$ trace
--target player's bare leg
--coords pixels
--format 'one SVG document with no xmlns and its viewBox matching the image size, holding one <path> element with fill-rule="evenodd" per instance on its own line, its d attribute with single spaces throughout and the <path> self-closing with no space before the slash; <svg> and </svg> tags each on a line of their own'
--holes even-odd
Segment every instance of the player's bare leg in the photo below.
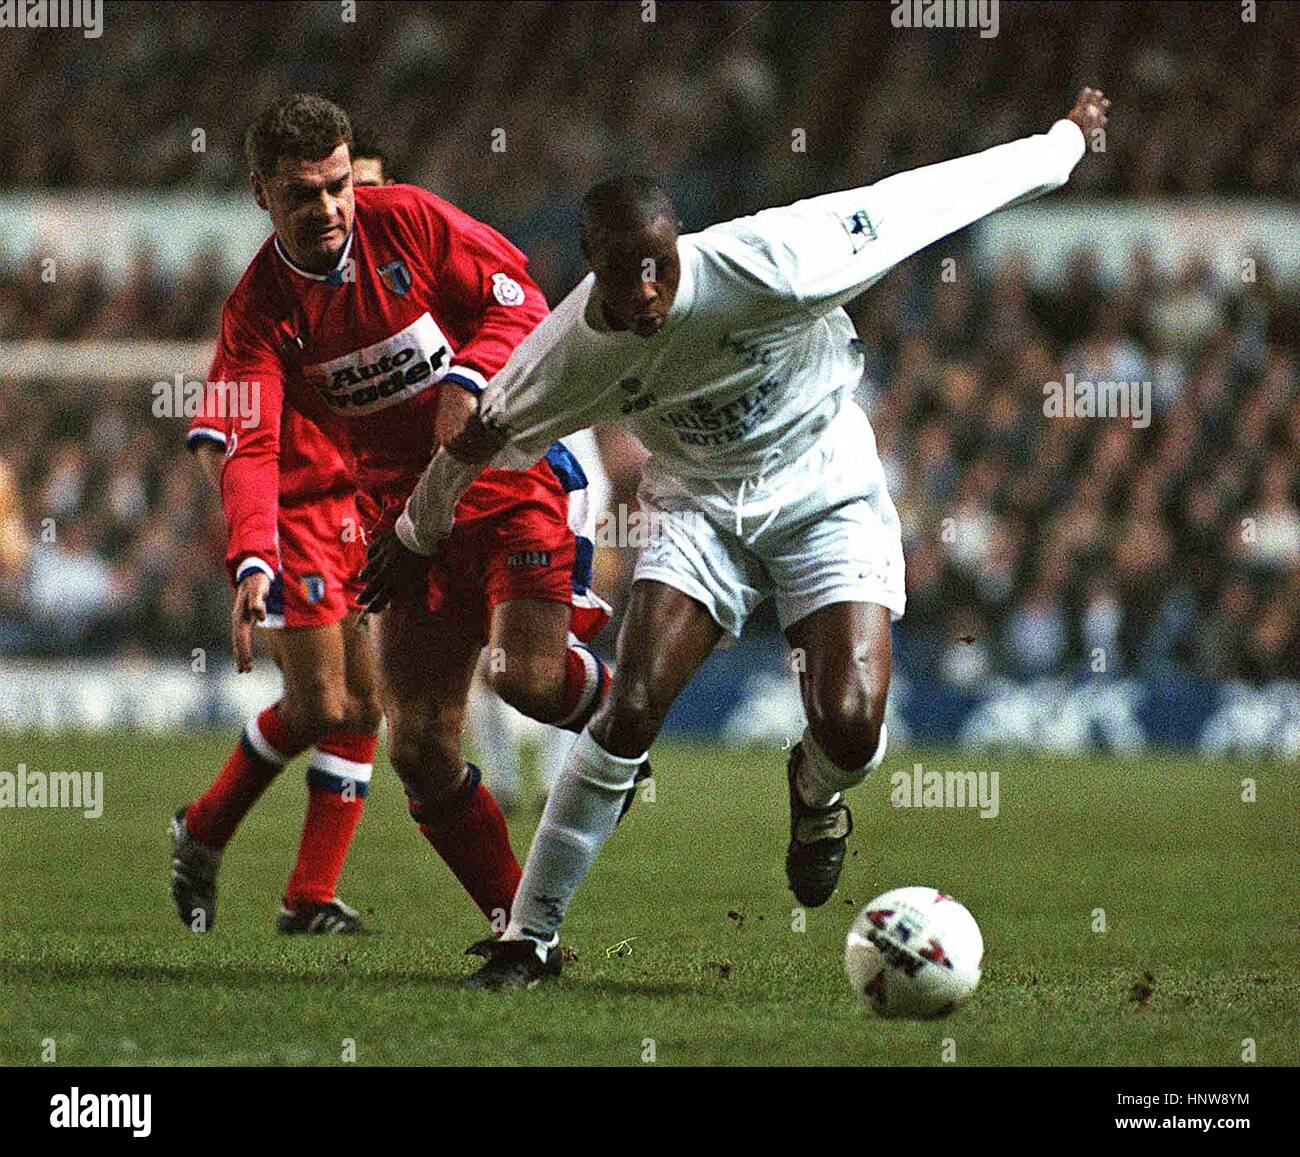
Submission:
<svg viewBox="0 0 1300 1157">
<path fill-rule="evenodd" d="M 321 734 L 348 725 L 351 703 L 347 684 L 349 636 L 356 637 L 355 616 L 344 622 L 320 627 L 295 627 L 267 633 L 274 636 L 268 643 L 283 673 L 284 683 L 281 712 L 284 722 L 293 731 L 304 734 Z"/>
<path fill-rule="evenodd" d="M 389 727 L 389 756 L 405 788 L 413 820 L 498 931 L 504 927 L 520 872 L 499 807 L 482 782 L 478 768 L 462 759 L 461 748 L 465 706 L 481 647 L 480 637 L 446 616 L 429 614 L 420 596 L 396 600 L 377 619 L 381 699 Z"/>
<path fill-rule="evenodd" d="M 315 745 L 308 772 L 309 804 L 298 861 L 286 892 L 279 925 L 283 931 L 351 932 L 361 930 L 357 916 L 332 895 L 359 817 L 372 766 L 378 718 L 373 669 L 368 644 L 356 629 L 356 615 L 343 622 L 316 627 L 296 627 L 277 632 L 272 652 L 285 677 L 283 697 L 248 723 L 236 748 L 208 790 L 173 819 L 174 854 L 171 890 L 183 922 L 195 931 L 207 931 L 215 922 L 217 872 L 222 852 L 245 815 L 291 758 Z"/>
<path fill-rule="evenodd" d="M 801 741 L 794 746 L 788 764 L 791 813 L 791 834 L 786 864 L 789 883 L 800 903 L 815 907 L 825 903 L 834 891 L 842 869 L 847 837 L 852 829 L 852 816 L 840 793 L 864 780 L 882 759 L 887 741 L 884 714 L 891 669 L 890 613 L 885 607 L 870 603 L 844 602 L 823 607 L 791 626 L 785 634 L 799 661 L 801 691 L 808 723 Z"/>
<path fill-rule="evenodd" d="M 723 632 L 702 603 L 672 586 L 656 581 L 642 580 L 634 583 L 617 644 L 616 671 L 607 701 L 592 722 L 590 732 L 604 750 L 620 758 L 642 758 L 658 734 L 676 698 L 717 644 Z"/>
<path fill-rule="evenodd" d="M 490 686 L 507 704 L 537 721 L 574 731 L 582 731 L 603 700 L 611 683 L 608 667 L 592 650 L 580 642 L 570 641 L 571 607 L 570 603 L 538 599 L 515 599 L 502 602 L 493 609 L 490 630 L 487 677 Z"/>
<path fill-rule="evenodd" d="M 482 970 L 469 979 L 474 988 L 529 987 L 559 972 L 557 931 L 571 897 L 616 826 L 636 776 L 675 699 L 717 643 L 722 631 L 706 608 L 695 599 L 663 583 L 645 580 L 634 583 L 618 642 L 616 665 L 608 697 L 569 754 L 562 776 L 551 793 L 531 847 L 506 934 Z"/>
<path fill-rule="evenodd" d="M 404 599 L 394 603 L 376 619 L 382 708 L 389 724 L 389 756 L 411 803 L 435 811 L 465 785 L 468 773 L 460 751 L 466 695 L 482 644 L 469 633 L 457 630 L 450 620 L 430 615 L 418 599 Z"/>
<path fill-rule="evenodd" d="M 493 610 L 490 629 L 487 677 L 489 685 L 504 701 L 522 713 L 544 723 L 555 724 L 562 718 L 566 660 L 565 655 L 571 611 L 567 604 L 536 599 L 518 599 L 500 603 Z"/>
</svg>

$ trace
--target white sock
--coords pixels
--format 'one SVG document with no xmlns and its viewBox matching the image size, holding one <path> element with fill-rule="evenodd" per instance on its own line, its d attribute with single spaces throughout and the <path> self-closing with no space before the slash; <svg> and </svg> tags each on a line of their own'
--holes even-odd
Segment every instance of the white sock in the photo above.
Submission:
<svg viewBox="0 0 1300 1157">
<path fill-rule="evenodd" d="M 810 728 L 806 727 L 802 737 L 803 759 L 796 775 L 796 784 L 800 797 L 811 807 L 827 807 L 837 802 L 842 791 L 862 782 L 882 763 L 887 744 L 887 730 L 882 722 L 877 748 L 870 761 L 860 769 L 846 770 L 833 763 L 813 737 Z"/>
<path fill-rule="evenodd" d="M 471 692 L 471 709 L 465 714 L 471 729 L 471 742 L 490 788 L 499 801 L 517 802 L 521 795 L 523 784 L 519 754 L 520 729 L 516 718 L 512 717 L 512 710 L 498 695 L 476 680 Z"/>
<path fill-rule="evenodd" d="M 547 728 L 538 749 L 538 768 L 543 788 L 548 795 L 559 781 L 566 763 L 568 755 L 578 737 L 570 732 L 557 728 Z"/>
<path fill-rule="evenodd" d="M 635 772 L 646 757 L 622 758 L 607 753 L 587 731 L 583 732 L 572 746 L 561 775 L 550 794 L 541 822 L 532 842 L 504 938 L 552 942 L 573 895 L 616 826 L 626 792 L 632 788 Z"/>
</svg>

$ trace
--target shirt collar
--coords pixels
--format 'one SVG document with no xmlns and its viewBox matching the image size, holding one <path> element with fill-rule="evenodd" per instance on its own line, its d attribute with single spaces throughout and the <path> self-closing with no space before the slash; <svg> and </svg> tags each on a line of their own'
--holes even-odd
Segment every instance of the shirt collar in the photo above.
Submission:
<svg viewBox="0 0 1300 1157">
<path fill-rule="evenodd" d="M 670 329 L 690 314 L 695 304 L 696 288 L 696 279 L 695 264 L 697 254 L 694 244 L 688 238 L 678 237 L 677 248 L 680 274 L 676 295 L 665 322 L 665 330 Z"/>
<path fill-rule="evenodd" d="M 274 247 L 281 260 L 294 272 L 300 276 L 316 281 L 327 282 L 334 285 L 341 284 L 341 274 L 348 260 L 355 232 L 355 228 L 348 235 L 334 267 L 327 273 L 319 274 L 304 269 L 293 262 L 282 246 L 278 234 L 274 238 Z"/>
</svg>

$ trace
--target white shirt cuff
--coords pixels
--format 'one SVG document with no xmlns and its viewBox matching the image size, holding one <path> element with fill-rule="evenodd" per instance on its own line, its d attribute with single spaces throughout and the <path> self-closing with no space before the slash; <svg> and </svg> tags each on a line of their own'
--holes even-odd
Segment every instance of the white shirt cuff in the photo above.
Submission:
<svg viewBox="0 0 1300 1157">
<path fill-rule="evenodd" d="M 256 556 L 249 556 L 240 563 L 236 573 L 236 584 L 240 583 L 254 571 L 261 571 L 273 582 L 275 578 L 275 571 L 266 561 Z"/>
<path fill-rule="evenodd" d="M 444 375 L 442 381 L 457 385 L 476 397 L 483 392 L 487 385 L 487 380 L 481 373 L 468 367 L 453 365 Z"/>
</svg>

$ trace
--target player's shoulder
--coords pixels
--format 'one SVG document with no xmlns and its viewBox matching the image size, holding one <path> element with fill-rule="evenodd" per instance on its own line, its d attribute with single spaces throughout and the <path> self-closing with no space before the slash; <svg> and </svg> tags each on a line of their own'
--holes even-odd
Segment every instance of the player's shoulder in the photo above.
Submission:
<svg viewBox="0 0 1300 1157">
<path fill-rule="evenodd" d="M 355 190 L 357 213 L 367 216 L 394 216 L 407 220 L 433 221 L 455 228 L 474 221 L 469 215 L 449 201 L 420 186 L 408 184 L 396 183 L 382 186 L 364 186 Z"/>
<path fill-rule="evenodd" d="M 733 219 L 681 237 L 678 243 L 693 255 L 696 272 L 707 276 L 711 274 L 733 284 L 755 287 L 767 287 L 784 280 L 783 261 L 770 231 L 765 229 L 755 215 Z"/>
<path fill-rule="evenodd" d="M 355 200 L 358 210 L 377 212 L 410 211 L 428 207 L 429 202 L 439 200 L 426 189 L 416 185 L 401 183 L 391 183 L 384 185 L 359 186 L 354 189 Z"/>
</svg>

